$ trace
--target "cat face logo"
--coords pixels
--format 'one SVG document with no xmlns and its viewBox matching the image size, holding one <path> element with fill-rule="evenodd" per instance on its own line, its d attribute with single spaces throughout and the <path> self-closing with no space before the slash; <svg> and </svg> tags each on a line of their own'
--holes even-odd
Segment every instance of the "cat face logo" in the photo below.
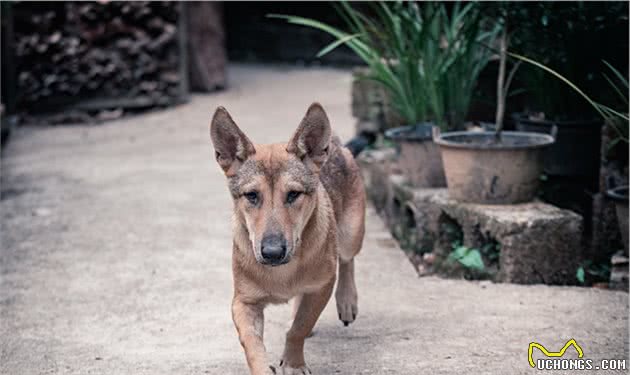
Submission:
<svg viewBox="0 0 630 375">
<path fill-rule="evenodd" d="M 559 352 L 552 352 L 548 351 L 545 347 L 540 344 L 535 342 L 530 342 L 528 350 L 528 355 L 529 363 L 532 368 L 536 368 L 535 363 L 532 357 L 533 351 L 534 348 L 538 348 L 545 356 L 550 357 L 562 357 L 570 346 L 574 347 L 578 355 L 578 359 L 583 357 L 583 350 L 575 340 L 576 339 L 570 339 L 562 348 Z"/>
</svg>

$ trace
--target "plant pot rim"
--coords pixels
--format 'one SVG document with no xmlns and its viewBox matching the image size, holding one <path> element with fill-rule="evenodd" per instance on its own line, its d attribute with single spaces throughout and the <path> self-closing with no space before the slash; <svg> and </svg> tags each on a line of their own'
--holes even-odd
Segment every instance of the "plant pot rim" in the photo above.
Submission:
<svg viewBox="0 0 630 375">
<path fill-rule="evenodd" d="M 418 124 L 397 127 L 386 130 L 384 134 L 387 139 L 397 142 L 423 142 L 432 140 L 432 133 L 433 129 L 436 125 L 431 122 L 419 122 Z"/>
<path fill-rule="evenodd" d="M 526 112 L 516 112 L 512 114 L 512 118 L 516 121 L 520 122 L 524 122 L 551 127 L 551 126 L 556 125 L 560 127 L 567 126 L 581 127 L 594 126 L 603 126 L 604 122 L 602 119 L 596 118 L 587 119 L 579 120 L 557 120 L 557 121 L 550 119 L 530 119 Z"/>
<path fill-rule="evenodd" d="M 485 131 L 478 132 L 464 131 L 458 131 L 439 134 L 434 135 L 434 142 L 443 147 L 450 148 L 476 150 L 521 150 L 541 148 L 549 146 L 555 142 L 555 138 L 547 134 L 531 132 L 509 131 L 501 131 L 502 138 L 521 139 L 524 143 L 508 144 L 486 144 L 465 143 L 457 140 L 457 138 L 492 138 L 495 136 L 495 132 Z"/>
<path fill-rule="evenodd" d="M 610 189 L 609 188 L 606 192 L 607 197 L 611 199 L 612 200 L 619 202 L 626 202 L 626 204 L 629 200 L 628 192 L 629 186 L 627 185 L 622 185 L 624 186 L 620 186 Z"/>
</svg>

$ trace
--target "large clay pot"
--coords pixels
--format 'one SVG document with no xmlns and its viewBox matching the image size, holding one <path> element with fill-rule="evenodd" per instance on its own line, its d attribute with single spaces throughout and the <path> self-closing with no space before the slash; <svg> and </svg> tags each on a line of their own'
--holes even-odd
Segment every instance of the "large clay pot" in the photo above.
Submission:
<svg viewBox="0 0 630 375">
<path fill-rule="evenodd" d="M 450 198 L 463 202 L 486 204 L 510 204 L 528 202 L 535 198 L 543 168 L 543 154 L 546 148 L 554 143 L 554 137 L 550 135 L 524 132 L 502 132 L 500 141 L 497 140 L 494 132 L 470 132 L 460 131 L 434 135 L 434 139 L 441 149 Z"/>
<path fill-rule="evenodd" d="M 423 123 L 417 125 L 394 128 L 385 132 L 385 136 L 396 143 L 399 151 L 398 161 L 398 165 L 404 175 L 413 186 L 426 188 L 433 187 L 442 187 L 446 186 L 446 180 L 443 167 L 441 154 L 439 148 L 432 140 L 433 125 L 428 123 Z"/>
</svg>

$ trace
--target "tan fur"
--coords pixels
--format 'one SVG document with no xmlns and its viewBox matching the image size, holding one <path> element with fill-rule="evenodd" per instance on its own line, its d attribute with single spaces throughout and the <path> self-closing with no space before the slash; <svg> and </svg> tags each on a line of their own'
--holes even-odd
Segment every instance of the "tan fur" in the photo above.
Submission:
<svg viewBox="0 0 630 375">
<path fill-rule="evenodd" d="M 234 295 L 232 307 L 233 319 L 252 374 L 309 374 L 310 370 L 306 367 L 303 350 L 305 338 L 309 335 L 331 295 L 335 282 L 337 265 L 339 273 L 336 297 L 339 316 L 346 326 L 357 317 L 357 294 L 354 278 L 354 257 L 360 250 L 364 233 L 365 195 L 358 167 L 349 151 L 343 148 L 336 137 L 332 137 L 326 114 L 320 104 L 313 104 L 288 144 L 253 145 L 241 131 L 223 108 L 217 109 L 211 125 L 211 133 L 218 162 L 226 174 L 230 191 L 234 200 L 233 247 L 233 259 Z M 284 353 L 278 370 L 272 369 L 263 344 L 264 307 L 270 303 L 284 303 L 295 297 L 294 316 L 291 328 L 287 333 Z M 261 252 L 261 242 L 270 232 L 286 238 L 286 263 L 276 266 L 266 265 Z M 303 192 L 294 202 L 289 203 L 287 195 L 291 191 Z M 259 198 L 254 204 L 244 197 L 247 192 L 255 192 Z"/>
</svg>

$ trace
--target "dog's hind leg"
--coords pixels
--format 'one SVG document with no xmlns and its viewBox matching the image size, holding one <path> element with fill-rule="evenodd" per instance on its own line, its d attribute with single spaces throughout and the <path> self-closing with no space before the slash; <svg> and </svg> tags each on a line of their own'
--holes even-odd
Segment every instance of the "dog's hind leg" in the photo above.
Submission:
<svg viewBox="0 0 630 375">
<path fill-rule="evenodd" d="M 305 294 L 301 297 L 293 323 L 286 335 L 285 349 L 280 363 L 279 374 L 288 375 L 298 374 L 303 375 L 312 374 L 305 363 L 304 356 L 304 342 L 307 336 L 309 335 L 331 296 L 335 281 L 334 278 L 317 292 Z"/>
<path fill-rule="evenodd" d="M 270 375 L 275 373 L 269 365 L 267 358 L 263 340 L 264 323 L 263 306 L 259 304 L 253 304 L 245 303 L 235 298 L 232 304 L 232 317 L 238 333 L 240 342 L 244 350 L 251 375 Z"/>
<path fill-rule="evenodd" d="M 339 319 L 347 326 L 355 320 L 358 313 L 358 296 L 354 278 L 354 259 L 349 260 L 351 261 L 344 262 L 340 260 L 339 265 L 339 279 L 335 294 L 337 308 Z"/>
<path fill-rule="evenodd" d="M 354 258 L 359 252 L 361 248 L 363 240 L 365 228 L 365 200 L 359 199 L 352 208 L 346 211 L 339 221 L 338 226 L 338 239 L 339 269 L 338 282 L 335 294 L 337 308 L 339 319 L 347 326 L 355 320 L 358 314 L 358 295 L 355 282 L 354 267 Z"/>
</svg>

